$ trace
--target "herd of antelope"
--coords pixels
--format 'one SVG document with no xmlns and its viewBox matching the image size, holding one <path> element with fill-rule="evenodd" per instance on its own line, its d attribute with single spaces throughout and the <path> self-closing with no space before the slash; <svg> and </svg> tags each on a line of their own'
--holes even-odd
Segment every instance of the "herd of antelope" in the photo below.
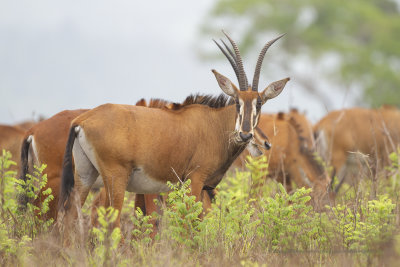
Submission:
<svg viewBox="0 0 400 267">
<path fill-rule="evenodd" d="M 346 177 L 346 168 L 351 162 L 350 158 L 357 152 L 367 156 L 374 173 L 379 173 L 388 162 L 389 153 L 396 150 L 400 140 L 400 110 L 390 107 L 375 109 L 355 108 L 331 112 L 313 126 L 304 115 L 294 109 L 287 113 L 261 114 L 261 108 L 267 101 L 279 95 L 290 78 L 273 82 L 259 93 L 258 86 L 262 62 L 269 47 L 283 35 L 269 41 L 262 49 L 257 61 L 252 84 L 248 82 L 239 50 L 235 42 L 224 32 L 232 47 L 215 42 L 232 66 L 238 81 L 238 87 L 226 77 L 212 69 L 221 90 L 225 93 L 215 97 L 207 95 L 191 95 L 180 104 L 154 98 L 147 103 L 143 98 L 134 105 L 105 104 L 92 109 L 66 110 L 40 122 L 10 126 L 0 125 L 0 149 L 10 150 L 17 165 L 20 179 L 26 180 L 26 175 L 33 172 L 33 166 L 45 163 L 48 182 L 45 189 L 51 188 L 53 196 L 47 216 L 59 221 L 73 221 L 76 217 L 76 206 L 80 207 L 84 204 L 89 192 L 94 189 L 101 190 L 95 203 L 105 206 L 111 206 L 121 212 L 125 191 L 136 193 L 135 205 L 150 214 L 156 207 L 153 201 L 160 193 L 170 191 L 167 182 L 177 183 L 187 179 L 191 179 L 191 193 L 199 201 L 203 201 L 205 211 L 211 207 L 211 202 L 216 193 L 215 188 L 230 168 L 242 168 L 245 155 L 250 154 L 255 156 L 266 155 L 268 162 L 269 177 L 283 184 L 290 193 L 292 186 L 313 188 L 312 197 L 317 201 L 338 191 Z M 338 185 L 332 189 L 332 177 L 337 177 Z M 20 206 L 26 205 L 29 199 L 20 198 Z M 119 227 L 119 216 L 113 227 Z M 41 202 L 40 196 L 33 205 Z M 331 172 L 326 166 L 333 166 Z"/>
</svg>

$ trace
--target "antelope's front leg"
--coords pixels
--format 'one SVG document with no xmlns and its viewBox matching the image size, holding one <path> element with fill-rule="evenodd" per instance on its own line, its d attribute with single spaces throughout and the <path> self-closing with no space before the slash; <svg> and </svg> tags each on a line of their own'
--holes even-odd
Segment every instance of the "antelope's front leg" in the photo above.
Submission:
<svg viewBox="0 0 400 267">
<path fill-rule="evenodd" d="M 193 195 L 196 197 L 196 201 L 201 201 L 201 195 L 205 180 L 205 176 L 199 173 L 194 173 L 189 177 L 191 180 L 191 195 Z"/>
</svg>

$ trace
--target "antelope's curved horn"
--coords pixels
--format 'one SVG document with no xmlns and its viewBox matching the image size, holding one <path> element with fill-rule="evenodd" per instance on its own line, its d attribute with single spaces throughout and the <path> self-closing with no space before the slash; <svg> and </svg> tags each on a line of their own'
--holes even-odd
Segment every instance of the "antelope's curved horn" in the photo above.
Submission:
<svg viewBox="0 0 400 267">
<path fill-rule="evenodd" d="M 269 47 L 276 41 L 285 35 L 286 34 L 283 34 L 270 41 L 265 45 L 261 51 L 259 56 L 257 62 L 253 78 L 252 90 L 254 91 L 258 91 L 258 86 L 261 68 L 265 54 Z"/>
<path fill-rule="evenodd" d="M 239 73 L 238 69 L 236 65 L 236 61 L 234 56 L 231 50 L 227 47 L 225 43 L 221 40 L 227 49 L 229 53 L 229 55 L 218 42 L 213 39 L 213 40 L 219 48 L 229 61 L 232 67 L 233 68 L 238 80 L 239 80 Z"/>
<path fill-rule="evenodd" d="M 221 40 L 221 41 L 224 45 L 231 56 L 235 61 L 236 64 L 237 62 L 236 57 L 234 53 L 232 51 L 222 39 Z M 247 77 L 245 74 L 245 80 L 246 90 L 247 88 L 248 82 Z M 239 76 L 240 75 L 236 74 L 238 80 L 239 80 Z M 237 70 L 237 65 L 236 68 Z"/>
<path fill-rule="evenodd" d="M 227 50 L 231 56 L 235 61 L 236 64 L 236 57 L 235 55 L 229 47 L 223 40 L 224 39 L 220 39 L 221 41 L 224 45 Z"/>
<path fill-rule="evenodd" d="M 222 31 L 226 37 L 227 37 L 231 44 L 235 53 L 236 57 L 236 64 L 238 68 L 239 74 L 239 87 L 241 91 L 243 91 L 247 90 L 248 83 L 247 82 L 247 78 L 244 69 L 243 64 L 238 47 L 236 44 L 225 31 L 222 30 Z"/>
</svg>

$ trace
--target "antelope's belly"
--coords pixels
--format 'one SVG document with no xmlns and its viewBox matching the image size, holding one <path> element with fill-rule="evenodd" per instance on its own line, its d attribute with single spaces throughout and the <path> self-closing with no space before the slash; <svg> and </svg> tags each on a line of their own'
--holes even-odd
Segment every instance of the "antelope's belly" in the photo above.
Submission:
<svg viewBox="0 0 400 267">
<path fill-rule="evenodd" d="M 159 181 L 154 178 L 153 178 L 146 174 L 142 168 L 135 168 L 132 172 L 129 178 L 128 184 L 126 190 L 130 192 L 140 193 L 147 194 L 154 193 L 158 193 L 170 191 L 170 190 L 166 183 L 162 182 Z"/>
</svg>

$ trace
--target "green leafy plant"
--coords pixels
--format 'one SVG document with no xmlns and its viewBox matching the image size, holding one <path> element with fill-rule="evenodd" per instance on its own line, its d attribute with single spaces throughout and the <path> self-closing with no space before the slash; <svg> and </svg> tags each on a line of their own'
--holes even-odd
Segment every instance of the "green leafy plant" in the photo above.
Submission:
<svg viewBox="0 0 400 267">
<path fill-rule="evenodd" d="M 313 249 L 319 246 L 318 242 L 314 245 L 311 241 L 319 238 L 319 224 L 315 217 L 312 206 L 306 204 L 312 199 L 309 195 L 312 190 L 303 188 L 297 189 L 293 194 L 289 195 L 281 184 L 279 184 L 280 192 L 273 197 L 269 197 L 260 203 L 260 211 L 258 215 L 261 221 L 260 227 L 258 229 L 258 234 L 264 241 L 265 247 L 274 250 L 300 249 L 304 250 Z"/>
<path fill-rule="evenodd" d="M 133 224 L 134 228 L 132 231 L 132 238 L 131 245 L 135 248 L 146 247 L 150 245 L 152 241 L 151 236 L 153 232 L 153 224 L 151 223 L 152 217 L 153 216 L 147 215 L 147 216 L 142 212 L 140 208 L 138 208 L 135 212 L 135 216 L 131 216 L 131 220 Z"/>
<path fill-rule="evenodd" d="M 179 247 L 182 246 L 189 248 L 191 248 L 198 244 L 199 240 L 199 236 L 200 228 L 199 230 L 200 219 L 199 217 L 203 210 L 201 202 L 196 201 L 195 196 L 190 195 L 191 190 L 190 187 L 191 181 L 189 179 L 184 182 L 175 185 L 169 182 L 167 183 L 172 191 L 168 195 L 166 202 L 166 206 L 164 210 L 164 233 L 166 237 L 173 241 L 174 244 Z"/>
<path fill-rule="evenodd" d="M 339 204 L 331 209 L 335 218 L 331 226 L 331 230 L 337 233 L 340 237 L 344 248 L 352 250 L 376 251 L 378 247 L 388 240 L 388 239 L 394 232 L 394 216 L 392 213 L 395 207 L 391 200 L 386 195 L 382 195 L 377 199 L 366 201 L 363 203 L 356 209 Z"/>
<path fill-rule="evenodd" d="M 19 197 L 27 196 L 29 200 L 25 210 L 23 210 L 21 216 L 24 216 L 24 221 L 21 225 L 23 233 L 28 230 L 32 238 L 38 234 L 46 232 L 53 223 L 54 221 L 52 218 L 48 219 L 46 214 L 49 210 L 49 202 L 54 199 L 51 188 L 45 188 L 47 183 L 47 174 L 43 174 L 46 167 L 48 167 L 44 163 L 41 167 L 34 166 L 33 174 L 26 174 L 26 181 L 15 179 L 14 180 L 17 185 L 16 187 Z"/>
<path fill-rule="evenodd" d="M 3 150 L 0 159 L 0 265 L 14 265 L 21 261 L 25 256 L 29 255 L 31 248 L 31 237 L 27 236 L 25 232 L 21 233 L 17 232 L 18 226 L 25 220 L 18 212 L 17 196 L 15 188 L 15 180 L 16 172 L 8 169 L 16 164 L 11 160 L 12 154 Z"/>
<path fill-rule="evenodd" d="M 120 227 L 113 228 L 113 224 L 118 217 L 118 211 L 111 207 L 105 208 L 101 206 L 97 210 L 99 227 L 93 227 L 91 232 L 94 237 L 95 248 L 93 252 L 89 258 L 89 263 L 94 266 L 102 265 L 105 266 L 112 266 L 118 257 L 119 253 L 117 249 L 122 237 Z"/>
</svg>

